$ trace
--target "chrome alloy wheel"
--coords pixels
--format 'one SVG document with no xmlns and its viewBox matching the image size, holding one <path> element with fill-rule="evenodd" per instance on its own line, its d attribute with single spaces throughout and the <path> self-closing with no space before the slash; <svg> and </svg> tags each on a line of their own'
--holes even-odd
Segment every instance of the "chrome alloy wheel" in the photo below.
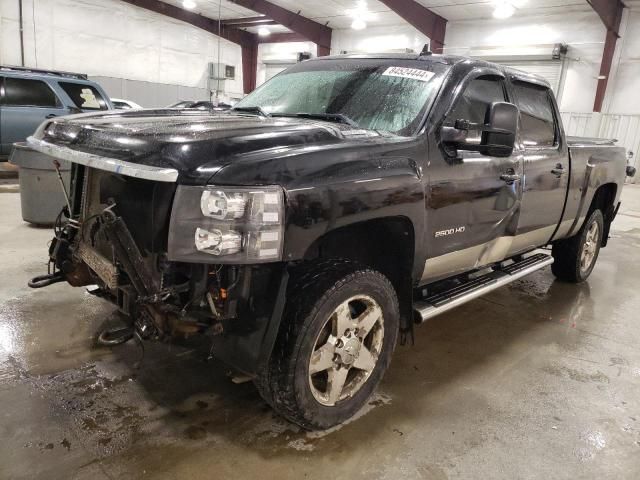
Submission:
<svg viewBox="0 0 640 480">
<path fill-rule="evenodd" d="M 581 272 L 585 272 L 589 270 L 593 262 L 597 252 L 599 239 L 599 228 L 598 223 L 593 222 L 586 233 L 585 239 L 580 256 L 580 266 Z"/>
<path fill-rule="evenodd" d="M 365 295 L 357 295 L 340 304 L 329 317 L 320 332 L 314 344 L 314 349 L 309 362 L 309 386 L 314 397 L 321 405 L 334 406 L 337 402 L 355 395 L 366 382 L 376 366 L 383 344 L 384 326 L 382 309 L 374 299 Z"/>
</svg>

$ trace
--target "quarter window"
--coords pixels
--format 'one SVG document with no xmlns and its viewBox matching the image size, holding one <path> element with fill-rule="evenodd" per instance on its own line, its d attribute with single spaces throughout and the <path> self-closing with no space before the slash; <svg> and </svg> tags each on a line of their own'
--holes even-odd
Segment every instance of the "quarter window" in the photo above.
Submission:
<svg viewBox="0 0 640 480">
<path fill-rule="evenodd" d="M 516 96 L 517 104 L 520 110 L 521 136 L 525 147 L 553 147 L 556 143 L 557 135 L 557 131 L 553 105 L 551 101 L 551 95 L 548 88 L 528 83 L 520 82 L 516 82 L 514 85 Z"/>
<path fill-rule="evenodd" d="M 52 89 L 44 82 L 39 80 L 5 77 L 4 82 L 4 95 L 3 104 L 7 106 L 20 106 L 43 107 L 55 108 L 59 106 L 58 100 Z"/>
</svg>

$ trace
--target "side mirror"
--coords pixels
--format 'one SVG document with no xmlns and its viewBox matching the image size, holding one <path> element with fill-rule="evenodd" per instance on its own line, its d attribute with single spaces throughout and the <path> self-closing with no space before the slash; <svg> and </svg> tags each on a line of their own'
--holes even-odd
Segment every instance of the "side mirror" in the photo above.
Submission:
<svg viewBox="0 0 640 480">
<path fill-rule="evenodd" d="M 501 157 L 508 157 L 512 154 L 514 147 L 517 129 L 518 115 L 518 109 L 514 104 L 503 102 L 494 102 L 489 107 L 487 117 L 487 129 L 484 129 L 481 145 L 486 149 L 486 154 L 490 156 Z"/>
<path fill-rule="evenodd" d="M 442 142 L 460 150 L 477 151 L 485 155 L 496 157 L 509 157 L 513 152 L 517 130 L 518 114 L 518 109 L 515 105 L 504 102 L 493 102 L 487 109 L 485 124 L 475 124 L 465 120 L 457 120 L 454 127 L 445 126 L 441 129 L 440 134 Z M 470 143 L 467 139 L 468 131 L 477 131 L 481 132 L 480 142 Z"/>
</svg>

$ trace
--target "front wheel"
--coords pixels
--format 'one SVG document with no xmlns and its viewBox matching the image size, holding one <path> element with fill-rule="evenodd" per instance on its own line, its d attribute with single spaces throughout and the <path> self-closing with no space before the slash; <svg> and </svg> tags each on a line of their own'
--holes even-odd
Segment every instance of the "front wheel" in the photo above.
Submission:
<svg viewBox="0 0 640 480">
<path fill-rule="evenodd" d="M 257 382 L 259 391 L 276 411 L 288 419 L 307 429 L 326 429 L 345 421 L 354 415 L 366 402 L 380 381 L 388 365 L 396 343 L 399 325 L 399 308 L 395 290 L 387 278 L 379 272 L 339 260 L 330 262 L 316 263 L 303 267 L 293 280 L 282 326 L 268 366 Z"/>
<path fill-rule="evenodd" d="M 604 229 L 604 220 L 601 211 L 597 209 L 591 213 L 578 234 L 571 238 L 554 242 L 552 252 L 554 259 L 552 270 L 555 276 L 561 280 L 576 283 L 586 280 L 593 270 L 601 247 Z"/>
</svg>

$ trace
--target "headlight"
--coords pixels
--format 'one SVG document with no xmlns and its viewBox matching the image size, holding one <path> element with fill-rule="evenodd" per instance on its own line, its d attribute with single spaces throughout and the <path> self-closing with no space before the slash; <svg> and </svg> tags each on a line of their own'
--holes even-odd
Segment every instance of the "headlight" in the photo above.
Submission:
<svg viewBox="0 0 640 480">
<path fill-rule="evenodd" d="M 202 193 L 201 200 L 201 210 L 204 215 L 221 220 L 234 219 L 240 219 L 244 214 L 249 195 L 238 192 L 230 193 L 222 191 L 216 191 L 206 190 Z"/>
<path fill-rule="evenodd" d="M 215 187 L 178 186 L 173 205 L 169 232 L 168 255 L 170 261 L 209 263 L 257 263 L 279 261 L 282 257 L 284 220 L 284 194 L 282 188 L 277 186 L 261 187 Z"/>
</svg>

